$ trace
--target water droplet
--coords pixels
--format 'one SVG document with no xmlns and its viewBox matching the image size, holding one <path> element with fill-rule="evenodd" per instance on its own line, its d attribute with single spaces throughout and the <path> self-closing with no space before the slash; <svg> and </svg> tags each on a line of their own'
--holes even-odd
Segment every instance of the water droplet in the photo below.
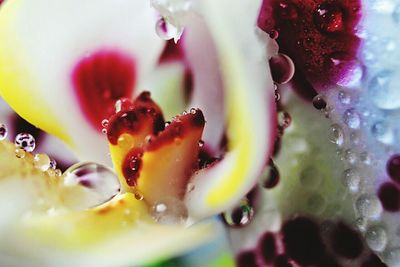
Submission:
<svg viewBox="0 0 400 267">
<path fill-rule="evenodd" d="M 254 211 L 252 206 L 249 203 L 248 199 L 244 198 L 246 199 L 242 199 L 238 205 L 232 209 L 228 211 L 224 212 L 223 217 L 227 225 L 231 226 L 232 227 L 242 227 L 248 225 L 251 221 L 254 215 Z"/>
<path fill-rule="evenodd" d="M 400 5 L 397 5 L 394 9 L 392 16 L 394 20 L 397 24 L 400 24 Z"/>
<path fill-rule="evenodd" d="M 360 161 L 365 164 L 368 165 L 371 163 L 371 158 L 369 154 L 367 153 L 369 152 L 363 151 L 365 152 L 360 153 Z"/>
<path fill-rule="evenodd" d="M 62 171 L 60 169 L 56 169 L 54 170 L 55 176 L 59 177 L 62 176 Z"/>
<path fill-rule="evenodd" d="M 344 159 L 349 163 L 353 165 L 356 163 L 357 159 L 357 154 L 351 149 L 347 149 L 344 153 Z"/>
<path fill-rule="evenodd" d="M 349 108 L 351 109 L 348 109 L 344 112 L 343 117 L 344 122 L 349 128 L 353 129 L 357 129 L 360 127 L 361 121 L 359 116 L 357 112 L 354 108 Z"/>
<path fill-rule="evenodd" d="M 260 185 L 265 188 L 268 189 L 275 187 L 279 182 L 280 176 L 279 172 L 276 166 L 272 160 L 270 160 L 268 164 L 264 170 L 260 178 Z"/>
<path fill-rule="evenodd" d="M 278 113 L 278 122 L 280 127 L 284 129 L 288 128 L 290 125 L 292 121 L 292 119 L 289 113 L 285 111 L 281 111 L 279 112 Z"/>
<path fill-rule="evenodd" d="M 15 138 L 15 145 L 23 149 L 27 152 L 32 152 L 35 148 L 36 145 L 34 137 L 30 134 L 26 133 L 19 133 Z"/>
<path fill-rule="evenodd" d="M 187 185 L 186 192 L 191 192 L 195 189 L 195 185 L 191 183 L 188 183 Z"/>
<path fill-rule="evenodd" d="M 175 198 L 168 198 L 160 202 L 155 203 L 152 207 L 151 213 L 153 217 L 158 223 L 165 224 L 183 224 L 187 221 L 188 217 L 188 211 L 183 201 Z"/>
<path fill-rule="evenodd" d="M 109 120 L 105 119 L 103 120 L 102 120 L 101 124 L 103 128 L 107 128 L 109 124 Z"/>
<path fill-rule="evenodd" d="M 341 104 L 347 105 L 350 104 L 351 100 L 351 98 L 349 94 L 347 92 L 343 91 L 339 91 L 338 96 L 338 100 L 339 100 Z"/>
<path fill-rule="evenodd" d="M 399 267 L 400 265 L 400 247 L 393 247 L 395 248 L 390 248 L 386 249 L 383 255 L 383 257 L 388 266 Z"/>
<path fill-rule="evenodd" d="M 297 9 L 296 6 L 287 1 L 281 1 L 278 6 L 277 9 L 278 14 L 280 18 L 286 19 L 293 20 L 297 19 L 298 15 Z"/>
<path fill-rule="evenodd" d="M 8 131 L 7 128 L 4 124 L 0 124 L 0 141 L 6 139 L 7 135 L 8 135 Z"/>
<path fill-rule="evenodd" d="M 365 232 L 367 226 L 367 222 L 366 218 L 362 217 L 355 219 L 354 225 L 359 231 L 364 232 Z"/>
<path fill-rule="evenodd" d="M 385 109 L 389 110 L 396 109 L 400 108 L 400 91 L 398 88 L 396 81 L 399 77 L 395 72 L 388 70 L 384 70 L 375 75 L 371 80 L 368 87 L 368 91 L 370 95 L 370 98 L 376 106 L 381 109 Z"/>
<path fill-rule="evenodd" d="M 161 18 L 157 21 L 156 26 L 156 32 L 159 37 L 164 40 L 169 40 L 174 39 L 177 41 L 180 37 L 182 35 L 183 29 L 179 27 L 174 26 L 173 24 L 169 23 L 167 19 L 163 18 Z"/>
<path fill-rule="evenodd" d="M 273 81 L 278 84 L 284 84 L 290 81 L 294 74 L 294 69 L 295 69 L 293 61 L 286 55 L 282 54 L 278 54 L 278 55 L 272 57 L 269 61 L 270 68 Z"/>
<path fill-rule="evenodd" d="M 171 123 L 170 121 L 166 121 L 165 124 L 165 128 L 169 126 Z"/>
<path fill-rule="evenodd" d="M 383 121 L 379 121 L 379 122 L 374 123 L 371 128 L 371 132 L 374 137 L 379 141 L 385 144 L 390 144 L 393 142 L 394 138 L 394 134 L 392 129 L 387 123 Z"/>
<path fill-rule="evenodd" d="M 197 109 L 195 108 L 191 108 L 190 111 L 190 113 L 194 115 L 195 114 L 197 113 Z"/>
<path fill-rule="evenodd" d="M 355 205 L 356 209 L 360 216 L 365 217 L 369 219 L 377 219 L 381 214 L 383 209 L 379 200 L 376 196 L 367 194 L 362 194 L 364 195 L 359 196 L 355 203 Z"/>
<path fill-rule="evenodd" d="M 24 158 L 26 153 L 24 149 L 18 148 L 15 149 L 15 154 L 17 158 Z"/>
<path fill-rule="evenodd" d="M 50 168 L 52 169 L 56 169 L 57 166 L 57 162 L 53 159 L 51 159 L 50 162 Z"/>
<path fill-rule="evenodd" d="M 107 134 L 107 130 L 108 129 L 104 128 L 101 130 L 103 134 Z"/>
<path fill-rule="evenodd" d="M 323 212 L 326 206 L 326 203 L 324 198 L 319 194 L 315 193 L 316 194 L 313 194 L 308 198 L 307 203 L 308 210 L 315 215 L 320 214 Z"/>
<path fill-rule="evenodd" d="M 348 169 L 343 172 L 343 180 L 342 178 L 343 183 L 349 191 L 355 193 L 359 191 L 360 181 L 361 183 L 361 178 L 358 172 L 354 169 L 350 168 L 351 169 Z"/>
<path fill-rule="evenodd" d="M 269 33 L 269 37 L 272 39 L 276 40 L 279 36 L 279 32 L 275 30 L 271 30 Z"/>
<path fill-rule="evenodd" d="M 309 165 L 311 166 L 308 166 L 301 171 L 299 177 L 300 183 L 304 186 L 310 188 L 315 188 L 319 186 L 321 182 L 321 174 L 313 165 Z"/>
<path fill-rule="evenodd" d="M 45 171 L 50 168 L 50 163 L 51 161 L 47 154 L 36 154 L 34 157 L 33 162 L 35 167 L 39 169 L 44 172 Z"/>
<path fill-rule="evenodd" d="M 333 33 L 338 32 L 343 30 L 344 26 L 343 12 L 339 6 L 332 4 L 325 3 L 318 6 L 314 13 L 314 22 L 317 27 L 321 32 L 326 33 Z"/>
<path fill-rule="evenodd" d="M 380 226 L 372 226 L 367 229 L 367 231 L 365 236 L 368 245 L 372 250 L 380 252 L 383 251 L 387 243 L 387 235 L 385 230 Z"/>
<path fill-rule="evenodd" d="M 120 189 L 120 185 L 119 180 L 117 176 L 112 170 L 105 166 L 95 163 L 86 162 L 88 163 L 79 163 L 72 166 L 65 171 L 64 175 L 64 185 L 69 186 L 80 185 L 85 187 L 89 190 L 96 195 L 93 206 L 101 204 L 107 201 L 119 193 Z"/>
<path fill-rule="evenodd" d="M 115 107 L 114 105 L 115 111 L 116 113 L 120 112 L 122 109 L 122 100 L 117 100 L 115 103 Z"/>
<path fill-rule="evenodd" d="M 342 129 L 339 124 L 335 124 L 331 125 L 329 133 L 329 140 L 333 143 L 339 146 L 340 147 L 343 145 L 344 141 L 344 134 Z"/>
<path fill-rule="evenodd" d="M 352 144 L 357 145 L 360 143 L 360 134 L 357 132 L 352 132 L 350 135 L 350 140 Z"/>
<path fill-rule="evenodd" d="M 319 95 L 318 95 L 314 97 L 312 101 L 314 107 L 318 110 L 322 110 L 326 108 L 327 104 L 323 96 Z"/>
<path fill-rule="evenodd" d="M 275 90 L 275 102 L 279 102 L 281 97 L 281 96 L 278 90 Z"/>
<path fill-rule="evenodd" d="M 204 146 L 204 141 L 203 140 L 199 140 L 198 144 L 200 148 Z"/>
</svg>

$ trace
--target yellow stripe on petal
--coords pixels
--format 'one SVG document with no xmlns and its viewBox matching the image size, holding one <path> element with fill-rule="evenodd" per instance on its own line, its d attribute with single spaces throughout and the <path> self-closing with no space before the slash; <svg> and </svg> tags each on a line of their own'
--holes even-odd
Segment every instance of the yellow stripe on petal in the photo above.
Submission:
<svg viewBox="0 0 400 267">
<path fill-rule="evenodd" d="M 20 116 L 31 122 L 36 126 L 47 130 L 48 132 L 57 136 L 68 142 L 70 141 L 61 125 L 43 100 L 45 96 L 41 95 L 39 81 L 33 77 L 32 73 L 25 64 L 30 62 L 28 51 L 22 48 L 20 41 L 21 37 L 15 34 L 15 21 L 18 20 L 18 10 L 23 1 L 8 1 L 0 8 L 0 94 Z"/>
<path fill-rule="evenodd" d="M 273 83 L 269 73 L 266 44 L 268 40 L 260 41 L 261 37 L 256 34 L 256 20 L 260 4 L 259 1 L 222 0 L 218 1 L 206 0 L 202 2 L 201 10 L 216 47 L 223 80 L 227 120 L 228 151 L 220 162 L 209 168 L 201 171 L 191 179 L 195 189 L 187 195 L 185 200 L 191 217 L 194 221 L 223 211 L 235 205 L 254 185 L 267 161 L 270 151 L 274 133 L 274 126 Z"/>
</svg>

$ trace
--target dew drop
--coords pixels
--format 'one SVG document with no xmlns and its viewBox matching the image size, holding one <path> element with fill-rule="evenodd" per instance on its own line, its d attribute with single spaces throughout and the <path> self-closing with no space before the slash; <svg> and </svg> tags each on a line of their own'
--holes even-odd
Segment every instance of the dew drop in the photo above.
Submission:
<svg viewBox="0 0 400 267">
<path fill-rule="evenodd" d="M 400 5 L 397 5 L 394 9 L 392 16 L 394 21 L 398 24 L 400 24 Z"/>
<path fill-rule="evenodd" d="M 372 226 L 367 229 L 367 231 L 365 236 L 368 245 L 372 250 L 380 252 L 383 251 L 387 243 L 387 235 L 385 230 L 380 226 Z"/>
<path fill-rule="evenodd" d="M 344 29 L 344 23 L 343 12 L 337 5 L 324 3 L 318 6 L 314 13 L 314 22 L 317 27 L 321 32 L 326 33 L 333 33 L 341 31 Z"/>
<path fill-rule="evenodd" d="M 204 141 L 203 140 L 199 140 L 198 143 L 198 144 L 200 148 L 204 146 Z"/>
<path fill-rule="evenodd" d="M 348 109 L 344 112 L 343 117 L 344 123 L 351 129 L 358 129 L 360 126 L 361 122 L 360 118 L 358 114 L 354 108 L 349 108 L 351 109 Z"/>
<path fill-rule="evenodd" d="M 156 26 L 156 32 L 159 37 L 164 40 L 169 40 L 173 39 L 178 40 L 182 34 L 183 30 L 178 27 L 175 26 L 167 21 L 167 19 L 163 18 L 161 18 L 157 21 Z"/>
<path fill-rule="evenodd" d="M 0 124 L 0 141 L 1 141 L 7 138 L 8 132 L 7 127 L 3 124 Z"/>
<path fill-rule="evenodd" d="M 386 170 L 391 179 L 396 182 L 400 184 L 400 154 L 396 154 L 392 156 L 391 156 L 389 160 L 387 161 L 386 166 Z"/>
<path fill-rule="evenodd" d="M 353 165 L 357 162 L 357 154 L 351 149 L 347 149 L 344 153 L 344 159 L 349 163 Z"/>
<path fill-rule="evenodd" d="M 57 165 L 57 163 L 54 159 L 50 159 L 50 164 L 49 164 L 51 169 L 56 169 Z"/>
<path fill-rule="evenodd" d="M 21 148 L 16 148 L 15 151 L 15 156 L 18 158 L 24 158 L 26 154 L 25 150 Z"/>
<path fill-rule="evenodd" d="M 359 196 L 355 203 L 356 209 L 360 216 L 365 217 L 369 219 L 377 219 L 381 214 L 383 209 L 379 200 L 376 196 L 367 194 L 362 194 L 364 195 Z"/>
<path fill-rule="evenodd" d="M 47 171 L 50 167 L 50 163 L 51 161 L 47 154 L 36 154 L 34 157 L 33 162 L 34 166 L 38 169 L 39 169 L 44 172 L 45 171 Z"/>
<path fill-rule="evenodd" d="M 370 99 L 371 99 L 377 108 L 390 110 L 400 108 L 400 91 L 397 85 L 396 80 L 398 79 L 398 75 L 392 71 L 388 70 L 383 70 L 375 75 L 371 80 L 368 87 L 368 91 L 370 95 Z"/>
<path fill-rule="evenodd" d="M 183 224 L 187 221 L 188 217 L 188 211 L 183 201 L 173 198 L 166 198 L 168 199 L 161 201 L 163 202 L 158 202 L 153 205 L 151 209 L 151 213 L 155 221 L 162 224 Z"/>
<path fill-rule="evenodd" d="M 325 100 L 322 95 L 318 95 L 314 97 L 312 101 L 314 107 L 318 110 L 322 110 L 326 108 L 327 104 Z"/>
<path fill-rule="evenodd" d="M 107 130 L 108 129 L 104 128 L 101 130 L 103 134 L 107 134 Z"/>
<path fill-rule="evenodd" d="M 238 205 L 232 209 L 228 211 L 224 212 L 223 217 L 226 224 L 232 227 L 242 227 L 248 225 L 251 221 L 254 215 L 254 211 L 247 198 L 243 199 L 242 199 Z"/>
<path fill-rule="evenodd" d="M 30 134 L 26 133 L 19 133 L 15 138 L 15 145 L 18 147 L 23 149 L 27 152 L 32 152 L 35 148 L 36 145 L 34 137 Z"/>
<path fill-rule="evenodd" d="M 347 105 L 350 104 L 351 100 L 351 98 L 349 94 L 347 92 L 343 91 L 339 91 L 338 96 L 338 100 L 339 100 L 341 104 Z"/>
<path fill-rule="evenodd" d="M 273 81 L 278 84 L 284 84 L 290 81 L 293 77 L 295 68 L 294 65 L 293 61 L 286 55 L 282 54 L 278 54 L 278 55 L 272 57 L 269 61 L 270 68 Z"/>
<path fill-rule="evenodd" d="M 102 204 L 110 199 L 119 193 L 120 189 L 120 185 L 119 180 L 117 176 L 112 170 L 105 166 L 95 163 L 88 162 L 84 163 L 78 163 L 74 165 L 67 169 L 63 175 L 64 177 L 64 184 L 67 186 L 74 186 L 79 185 L 83 186 L 89 190 L 96 195 L 93 206 Z"/>
<path fill-rule="evenodd" d="M 343 129 L 337 124 L 332 124 L 329 131 L 329 140 L 340 147 L 344 144 L 344 136 Z"/>
<path fill-rule="evenodd" d="M 286 19 L 293 20 L 297 19 L 298 15 L 297 9 L 296 6 L 285 0 L 280 2 L 277 8 L 277 12 L 278 12 L 280 18 Z"/>
<path fill-rule="evenodd" d="M 292 121 L 292 119 L 289 113 L 285 111 L 280 111 L 278 114 L 278 120 L 279 126 L 285 129 L 289 127 Z"/>
<path fill-rule="evenodd" d="M 372 135 L 380 142 L 384 144 L 392 144 L 394 139 L 394 134 L 392 129 L 386 122 L 382 121 L 378 121 L 372 125 L 371 130 Z"/>
<path fill-rule="evenodd" d="M 62 171 L 59 169 L 55 169 L 54 172 L 55 176 L 59 177 L 62 176 Z"/>
<path fill-rule="evenodd" d="M 344 171 L 343 174 L 342 180 L 345 187 L 351 192 L 355 193 L 359 191 L 360 181 L 361 183 L 361 178 L 358 172 L 354 169 L 351 168 Z"/>
<path fill-rule="evenodd" d="M 107 128 L 109 124 L 109 120 L 105 119 L 103 120 L 102 120 L 101 124 L 103 128 Z"/>
<path fill-rule="evenodd" d="M 392 248 L 386 249 L 383 255 L 383 257 L 385 261 L 388 265 L 389 266 L 397 267 L 400 266 L 400 247 L 396 247 Z"/>
<path fill-rule="evenodd" d="M 272 160 L 270 160 L 269 163 L 265 169 L 264 169 L 262 174 L 260 178 L 260 185 L 265 188 L 268 189 L 270 189 L 274 187 L 278 184 L 280 179 L 280 175 L 278 170 L 276 166 Z"/>
<path fill-rule="evenodd" d="M 366 218 L 362 217 L 355 219 L 354 225 L 359 231 L 364 232 L 366 231 L 367 223 L 367 222 Z"/>
<path fill-rule="evenodd" d="M 276 40 L 279 36 L 279 32 L 275 30 L 271 30 L 269 33 L 269 37 L 272 39 Z"/>
</svg>

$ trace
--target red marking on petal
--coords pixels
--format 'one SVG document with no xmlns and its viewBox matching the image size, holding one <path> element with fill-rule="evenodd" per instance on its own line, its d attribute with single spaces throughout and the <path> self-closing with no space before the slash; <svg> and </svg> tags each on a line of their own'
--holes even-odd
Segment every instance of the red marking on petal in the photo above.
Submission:
<svg viewBox="0 0 400 267">
<path fill-rule="evenodd" d="M 131 98 L 136 81 L 136 68 L 134 59 L 130 56 L 115 50 L 102 50 L 85 57 L 78 62 L 72 71 L 71 80 L 82 111 L 93 128 L 101 131 L 101 121 L 111 115 L 114 111 L 114 105 L 117 100 L 124 97 Z"/>
<path fill-rule="evenodd" d="M 128 185 L 131 186 L 136 186 L 137 182 L 137 179 L 139 176 L 142 165 L 142 159 L 143 153 L 142 149 L 134 148 L 125 156 L 125 159 L 122 166 L 122 171 Z"/>
<path fill-rule="evenodd" d="M 107 133 L 108 139 L 111 144 L 116 145 L 120 136 L 125 133 L 133 135 L 137 135 L 144 131 L 144 136 L 151 134 L 156 134 L 164 129 L 164 119 L 161 110 L 158 105 L 153 102 L 148 92 L 142 92 L 132 104 L 125 100 L 120 111 L 114 115 L 109 120 L 109 124 L 107 128 Z"/>
<path fill-rule="evenodd" d="M 355 28 L 361 18 L 361 0 L 356 0 L 264 0 L 258 20 L 259 27 L 267 33 L 278 31 L 277 41 L 280 47 L 280 52 L 287 54 L 294 62 L 296 69 L 296 75 L 295 80 L 305 80 L 304 87 L 298 88 L 309 100 L 314 93 L 313 86 L 317 91 L 326 90 L 346 76 L 353 67 L 361 41 L 356 35 Z M 330 64 L 333 56 L 342 53 L 346 53 L 345 59 L 340 59 L 343 64 Z M 297 86 L 301 86 L 302 82 L 296 81 Z M 306 86 L 309 82 L 313 87 Z"/>
</svg>

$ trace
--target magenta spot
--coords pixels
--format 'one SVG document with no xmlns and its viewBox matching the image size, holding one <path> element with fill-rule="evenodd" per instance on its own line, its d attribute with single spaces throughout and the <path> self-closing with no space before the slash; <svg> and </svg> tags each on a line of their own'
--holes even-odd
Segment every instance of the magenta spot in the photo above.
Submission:
<svg viewBox="0 0 400 267">
<path fill-rule="evenodd" d="M 81 59 L 73 69 L 71 78 L 81 109 L 93 128 L 102 131 L 101 121 L 114 113 L 114 106 L 116 101 L 121 98 L 131 98 L 136 81 L 136 69 L 134 59 L 130 56 L 114 50 L 101 50 Z"/>
<path fill-rule="evenodd" d="M 318 0 L 264 0 L 262 6 L 258 20 L 258 26 L 267 33 L 278 31 L 277 41 L 281 52 L 287 55 L 293 60 L 296 71 L 293 83 L 297 92 L 311 100 L 315 95 L 315 91 L 325 91 L 348 76 L 354 68 L 353 64 L 356 60 L 361 41 L 357 36 L 355 29 L 361 18 L 361 0 L 328 0 L 324 1 Z M 341 64 L 330 64 L 332 56 L 346 52 L 346 57 Z"/>
<path fill-rule="evenodd" d="M 325 246 L 322 239 L 318 225 L 310 219 L 303 217 L 298 217 L 285 223 L 282 228 L 283 240 L 287 255 L 297 263 L 304 265 L 312 265 L 318 263 L 321 259 L 325 252 Z"/>
<path fill-rule="evenodd" d="M 275 237 L 273 233 L 267 232 L 260 239 L 258 245 L 259 246 L 261 250 L 261 254 L 265 263 L 272 263 L 274 260 L 276 256 L 276 251 L 277 249 L 276 244 Z"/>
<path fill-rule="evenodd" d="M 238 267 L 256 267 L 258 266 L 256 257 L 256 253 L 253 251 L 247 251 L 240 253 L 236 258 L 236 262 Z"/>
<path fill-rule="evenodd" d="M 393 181 L 394 181 L 400 184 L 400 155 L 396 154 L 397 155 L 393 155 L 388 161 L 386 166 L 387 172 Z"/>
<path fill-rule="evenodd" d="M 394 184 L 390 183 L 386 183 L 382 185 L 381 186 L 378 192 L 378 196 L 384 209 L 387 211 L 392 212 L 396 212 L 400 210 L 400 191 Z"/>
<path fill-rule="evenodd" d="M 332 245 L 333 250 L 339 255 L 345 258 L 354 259 L 360 256 L 363 250 L 363 245 L 362 240 L 358 233 L 340 221 L 333 230 L 331 239 Z"/>
</svg>

